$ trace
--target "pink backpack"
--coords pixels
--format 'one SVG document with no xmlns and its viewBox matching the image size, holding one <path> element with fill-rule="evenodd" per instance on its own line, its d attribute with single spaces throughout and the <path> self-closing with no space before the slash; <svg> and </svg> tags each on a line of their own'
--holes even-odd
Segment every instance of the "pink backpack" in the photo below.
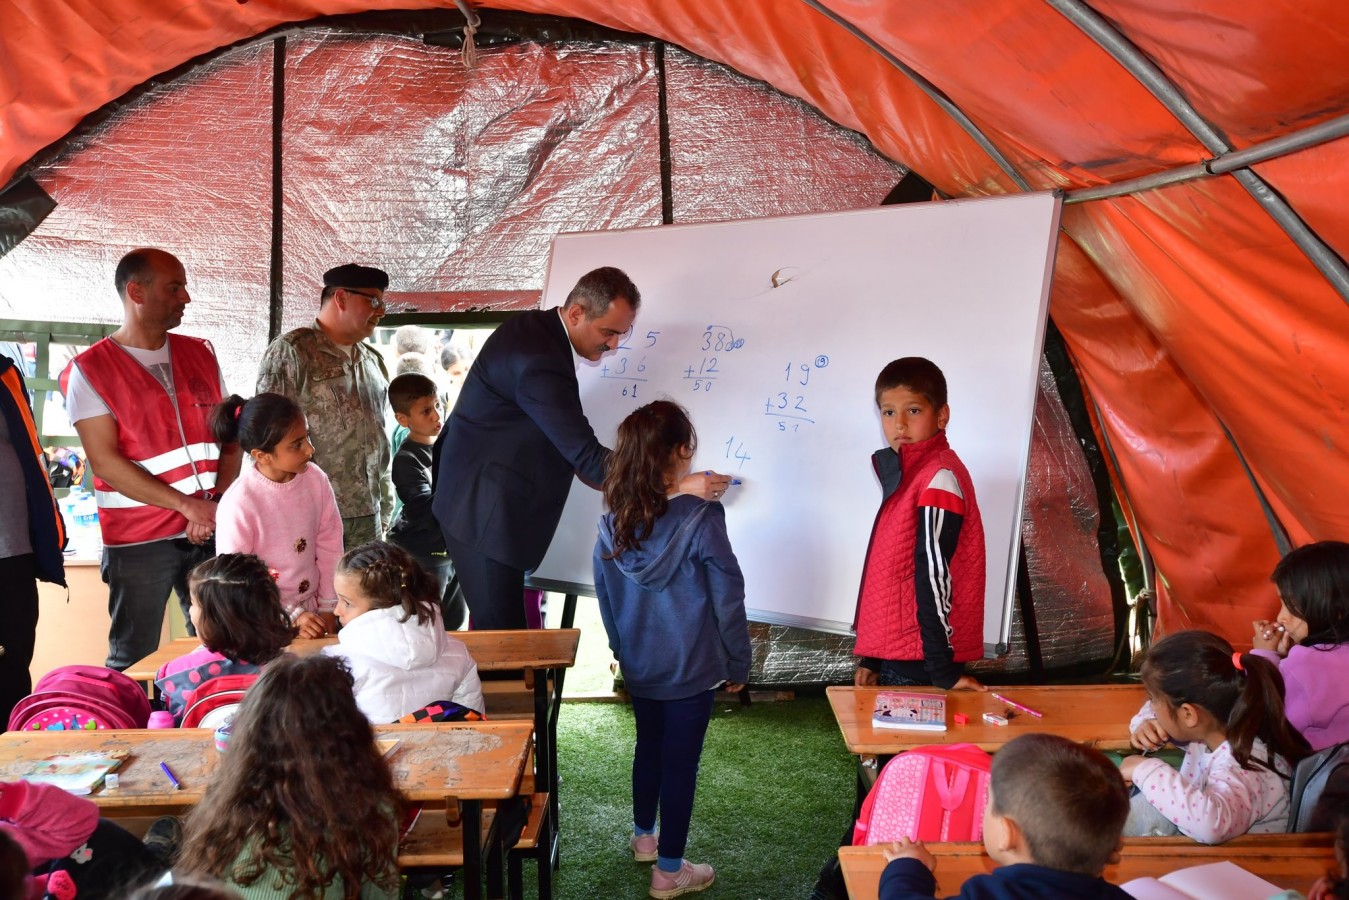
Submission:
<svg viewBox="0 0 1349 900">
<path fill-rule="evenodd" d="M 976 841 L 982 839 L 982 816 L 987 803 L 991 764 L 991 756 L 971 743 L 920 747 L 897 755 L 884 766 L 862 806 L 853 837 L 853 845 L 873 845 L 897 840 L 901 837 L 922 841 Z"/>
<path fill-rule="evenodd" d="M 8 722 L 9 731 L 97 729 L 137 729 L 146 727 L 150 712 L 150 705 L 145 689 L 123 673 L 107 668 L 82 665 L 67 665 L 53 670 L 39 680 L 33 692 L 15 705 Z"/>
</svg>

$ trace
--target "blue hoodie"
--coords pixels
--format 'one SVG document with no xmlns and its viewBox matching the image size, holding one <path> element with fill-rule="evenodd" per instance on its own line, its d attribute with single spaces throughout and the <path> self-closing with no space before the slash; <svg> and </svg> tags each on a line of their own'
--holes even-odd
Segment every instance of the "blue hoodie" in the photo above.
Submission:
<svg viewBox="0 0 1349 900">
<path fill-rule="evenodd" d="M 634 696 L 657 700 L 678 700 L 712 689 L 725 680 L 743 684 L 749 677 L 751 654 L 744 603 L 744 579 L 729 542 L 723 505 L 686 494 L 671 498 L 667 512 L 655 522 L 651 535 L 616 559 L 608 559 L 613 547 L 612 512 L 601 517 L 593 561 L 596 589 L 602 618 L 614 656 L 619 660 L 627 690 Z"/>
</svg>

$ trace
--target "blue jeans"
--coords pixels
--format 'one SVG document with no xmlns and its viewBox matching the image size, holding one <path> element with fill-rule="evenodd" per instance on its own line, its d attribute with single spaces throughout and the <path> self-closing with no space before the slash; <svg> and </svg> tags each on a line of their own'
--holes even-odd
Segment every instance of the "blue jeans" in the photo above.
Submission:
<svg viewBox="0 0 1349 900">
<path fill-rule="evenodd" d="M 192 568 L 215 555 L 214 541 L 195 546 L 182 537 L 120 547 L 104 547 L 101 568 L 102 579 L 109 587 L 109 611 L 111 618 L 106 666 L 121 671 L 152 653 L 158 648 L 166 604 L 171 591 L 176 593 L 190 634 L 196 636 L 189 617 L 190 601 L 186 577 Z"/>
<path fill-rule="evenodd" d="M 635 825 L 644 829 L 655 828 L 658 809 L 660 817 L 658 853 L 661 857 L 676 859 L 683 857 L 691 819 L 700 755 L 712 712 L 715 690 L 709 690 L 691 697 L 670 701 L 654 700 L 632 696 L 631 701 L 636 723 L 636 745 L 633 764 L 633 817 Z"/>
</svg>

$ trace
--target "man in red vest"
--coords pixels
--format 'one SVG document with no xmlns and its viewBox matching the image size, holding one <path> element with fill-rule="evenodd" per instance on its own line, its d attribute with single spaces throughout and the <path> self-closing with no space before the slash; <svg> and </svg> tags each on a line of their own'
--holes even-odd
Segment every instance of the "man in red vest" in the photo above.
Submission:
<svg viewBox="0 0 1349 900">
<path fill-rule="evenodd" d="M 239 473 L 238 446 L 220 447 L 208 426 L 210 412 L 226 393 L 218 364 L 208 341 L 169 333 L 180 324 L 189 299 L 183 265 L 166 251 L 144 247 L 126 254 L 116 267 L 115 284 L 124 306 L 122 327 L 73 359 L 66 386 L 67 412 L 80 437 L 92 470 L 103 542 L 102 575 L 109 588 L 111 621 L 107 666 L 121 670 L 157 649 L 168 592 L 176 591 L 191 631 L 186 576 L 191 568 L 214 554 L 215 500 Z"/>
</svg>

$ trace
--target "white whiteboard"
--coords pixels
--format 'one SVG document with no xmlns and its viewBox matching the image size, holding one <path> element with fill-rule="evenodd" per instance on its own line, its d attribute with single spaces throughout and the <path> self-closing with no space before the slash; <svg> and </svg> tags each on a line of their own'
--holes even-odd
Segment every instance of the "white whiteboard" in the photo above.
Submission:
<svg viewBox="0 0 1349 900">
<path fill-rule="evenodd" d="M 725 496 L 730 537 L 745 577 L 750 619 L 847 634 L 852 622 L 861 570 L 881 492 L 869 456 L 885 445 L 874 400 L 874 378 L 887 362 L 903 356 L 927 356 L 943 369 L 949 386 L 949 441 L 971 472 L 984 522 L 988 563 L 985 642 L 989 652 L 1008 641 L 1025 476 L 1060 204 L 1053 194 L 1041 193 L 820 215 L 558 235 L 553 243 L 542 306 L 560 305 L 580 275 L 601 265 L 618 266 L 632 278 L 643 295 L 634 329 L 620 348 L 578 371 L 583 406 L 601 442 L 612 447 L 617 425 L 633 408 L 660 397 L 672 399 L 689 409 L 699 440 L 693 468 L 730 473 L 744 482 Z M 602 503 L 600 493 L 575 480 L 560 527 L 533 581 L 593 595 L 592 555 Z"/>
</svg>

